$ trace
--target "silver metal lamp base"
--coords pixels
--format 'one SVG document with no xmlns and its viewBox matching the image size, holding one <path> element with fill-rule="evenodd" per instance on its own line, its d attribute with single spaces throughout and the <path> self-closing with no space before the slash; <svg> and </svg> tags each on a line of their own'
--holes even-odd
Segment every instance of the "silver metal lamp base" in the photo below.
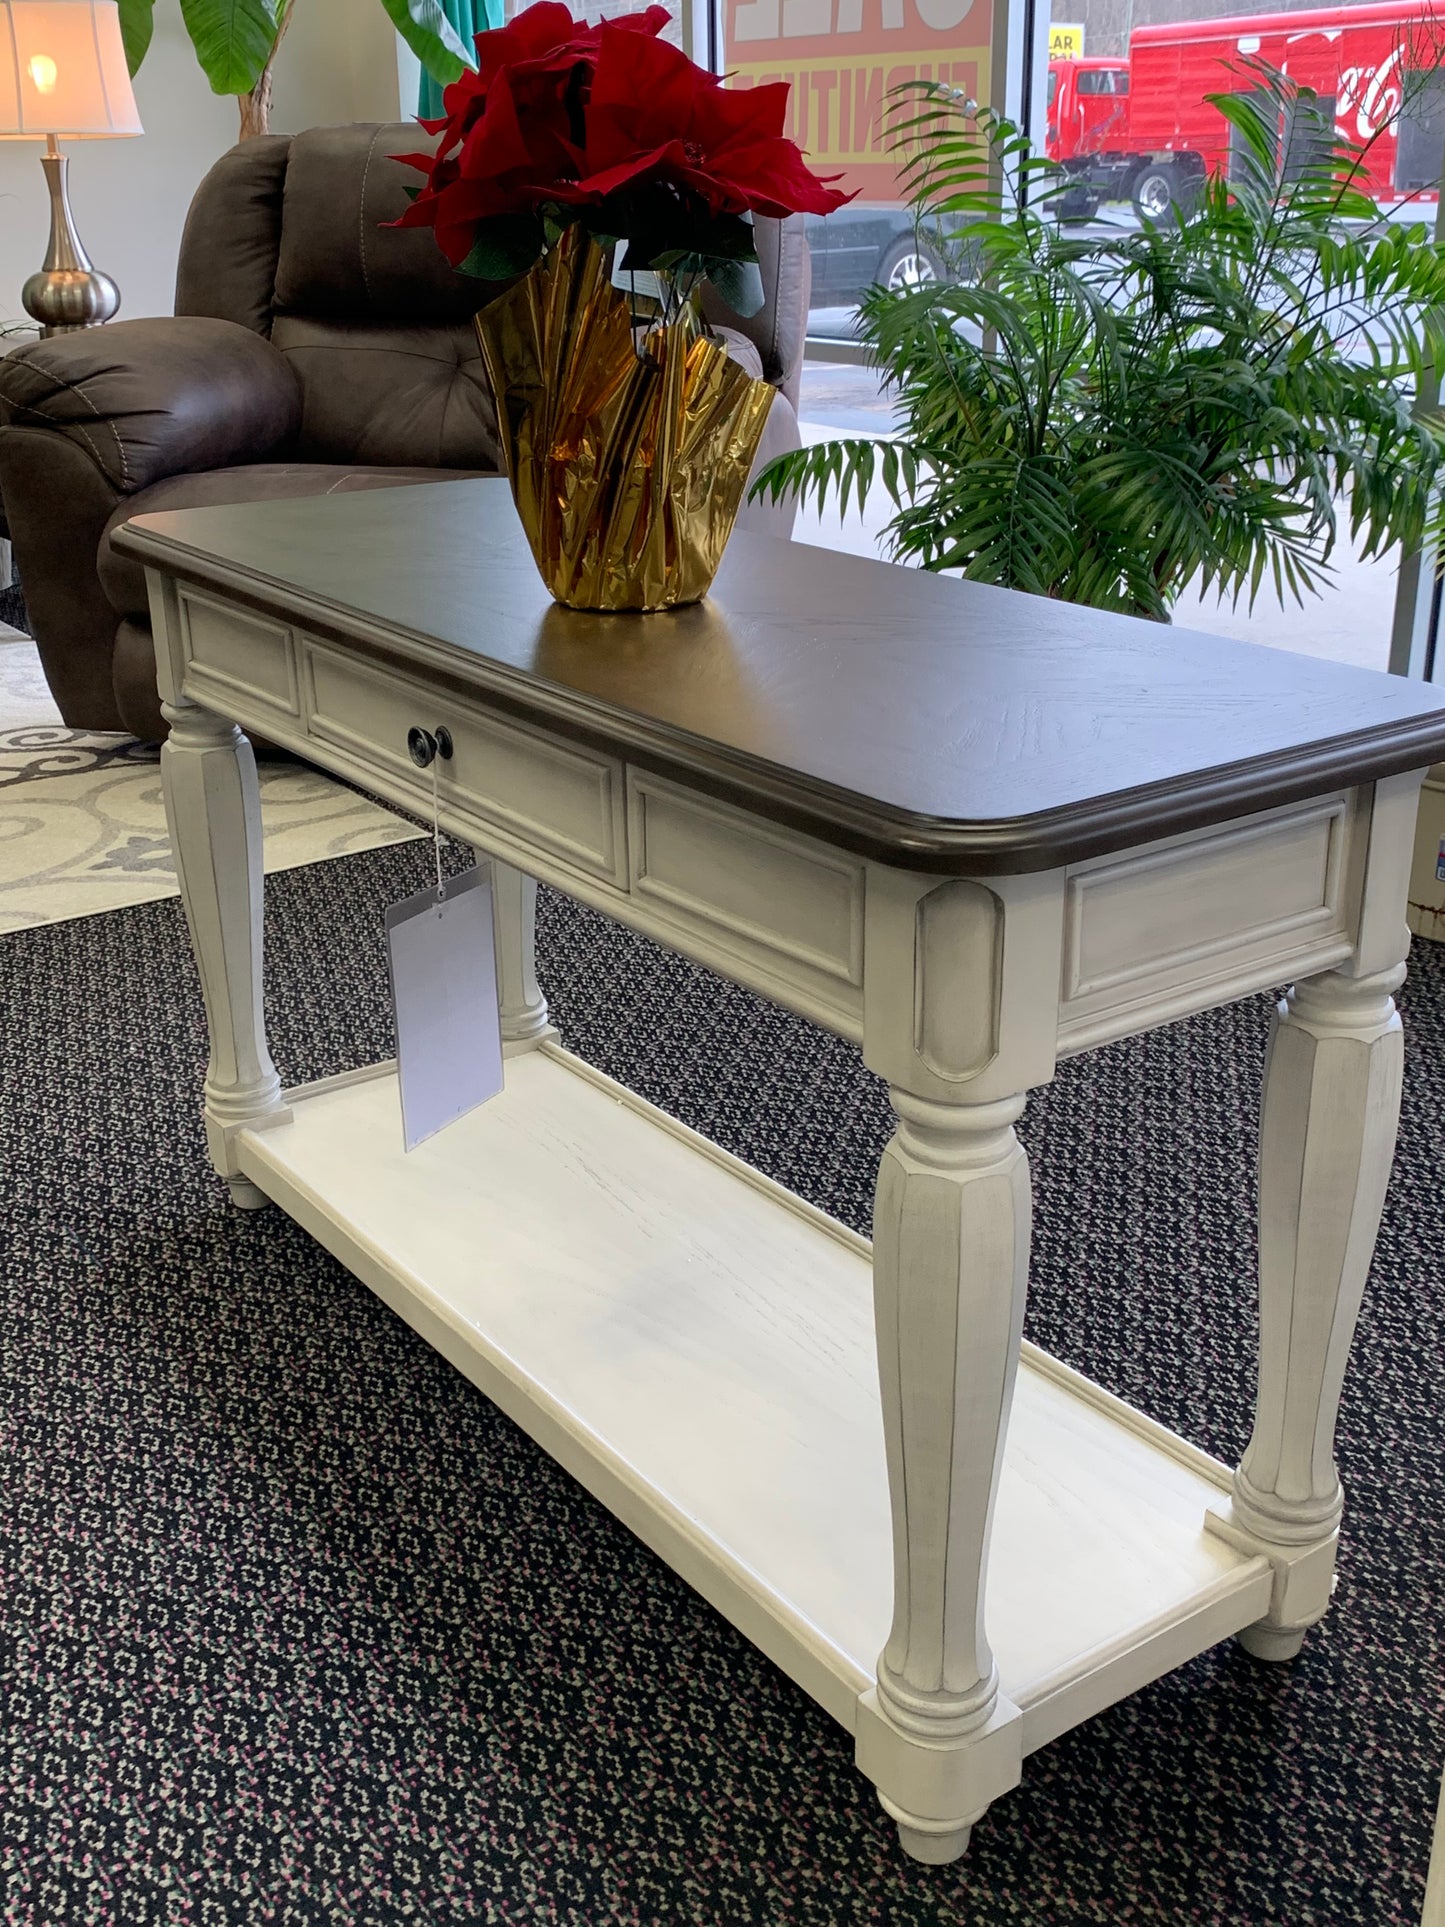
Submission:
<svg viewBox="0 0 1445 1927">
<path fill-rule="evenodd" d="M 43 268 L 28 278 L 22 290 L 22 303 L 46 336 L 99 325 L 114 317 L 120 306 L 120 293 L 113 279 L 93 268 L 76 231 L 68 197 L 68 159 L 61 154 L 52 135 L 41 162 L 46 174 L 51 203 L 51 222 L 49 243 Z"/>
</svg>

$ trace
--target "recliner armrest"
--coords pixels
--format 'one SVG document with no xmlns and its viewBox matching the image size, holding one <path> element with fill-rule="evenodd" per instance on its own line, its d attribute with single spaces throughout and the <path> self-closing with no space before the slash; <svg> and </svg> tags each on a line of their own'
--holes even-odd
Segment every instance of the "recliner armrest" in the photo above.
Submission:
<svg viewBox="0 0 1445 1927">
<path fill-rule="evenodd" d="M 109 484 L 124 496 L 169 476 L 265 459 L 298 432 L 301 416 L 300 387 L 286 358 L 263 337 L 228 321 L 199 317 L 173 317 L 123 322 L 43 339 L 0 361 L 0 426 L 54 429 L 87 452 Z"/>
</svg>

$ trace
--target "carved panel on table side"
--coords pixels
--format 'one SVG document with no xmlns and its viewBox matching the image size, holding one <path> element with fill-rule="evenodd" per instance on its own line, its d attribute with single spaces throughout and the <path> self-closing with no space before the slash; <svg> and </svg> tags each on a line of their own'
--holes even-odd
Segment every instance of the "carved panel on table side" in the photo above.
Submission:
<svg viewBox="0 0 1445 1927">
<path fill-rule="evenodd" d="M 220 711 L 232 695 L 250 696 L 295 717 L 300 711 L 295 638 L 289 626 L 256 616 L 182 586 L 177 595 L 177 611 L 187 687 L 199 701 L 209 697 Z"/>
<path fill-rule="evenodd" d="M 1006 915 L 1004 903 L 994 891 L 976 882 L 955 879 L 932 888 L 917 906 L 914 996 L 915 1049 L 921 1061 L 936 1076 L 949 1080 L 975 1078 L 998 1054 L 1002 988 L 1002 964 Z M 933 978 L 931 991 L 924 967 L 930 956 L 948 958 L 950 977 L 946 985 Z M 970 985 L 971 995 L 957 994 L 959 981 Z"/>
<path fill-rule="evenodd" d="M 1328 967 L 1351 955 L 1358 921 L 1370 793 L 1351 791 L 1216 829 L 1194 833 L 1068 870 L 1059 1048 L 1074 1051 Z"/>
<path fill-rule="evenodd" d="M 630 894 L 650 924 L 659 919 L 671 931 L 690 933 L 708 958 L 730 955 L 750 960 L 790 1000 L 822 1013 L 824 1022 L 856 1023 L 863 977 L 865 865 L 809 839 L 636 770 L 628 770 Z"/>
</svg>

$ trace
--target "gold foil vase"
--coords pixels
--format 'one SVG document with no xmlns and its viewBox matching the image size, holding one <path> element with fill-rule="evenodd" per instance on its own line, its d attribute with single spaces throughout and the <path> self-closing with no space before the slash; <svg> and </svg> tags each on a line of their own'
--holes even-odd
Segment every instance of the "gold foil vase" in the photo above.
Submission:
<svg viewBox="0 0 1445 1927">
<path fill-rule="evenodd" d="M 710 587 L 741 504 L 772 399 L 772 387 L 749 376 L 691 317 L 650 328 L 639 340 L 628 299 L 611 281 L 607 256 L 581 229 L 573 226 L 533 269 L 476 317 L 477 333 L 495 397 L 505 470 L 539 571 L 552 596 L 564 606 L 590 610 L 657 610 L 700 600 Z"/>
</svg>

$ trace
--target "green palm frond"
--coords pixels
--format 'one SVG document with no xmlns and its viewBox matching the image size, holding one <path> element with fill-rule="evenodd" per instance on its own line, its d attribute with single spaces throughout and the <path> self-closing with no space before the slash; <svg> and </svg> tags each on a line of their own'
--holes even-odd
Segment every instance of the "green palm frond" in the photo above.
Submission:
<svg viewBox="0 0 1445 1927">
<path fill-rule="evenodd" d="M 1315 95 L 1258 62 L 1244 62 L 1246 91 L 1213 97 L 1244 160 L 1228 180 L 1203 180 L 1191 208 L 1176 221 L 1079 234 L 1050 217 L 1064 178 L 1008 123 L 936 82 L 914 82 L 896 91 L 893 133 L 914 220 L 951 264 L 953 280 L 894 293 L 875 287 L 860 303 L 859 329 L 896 402 L 897 436 L 826 441 L 776 461 L 755 486 L 762 494 L 861 503 L 880 485 L 894 508 L 888 535 L 900 559 L 1027 591 L 1160 618 L 1189 581 L 1250 604 L 1266 588 L 1282 600 L 1316 592 L 1328 580 L 1341 498 L 1352 535 L 1368 555 L 1436 539 L 1442 524 L 1437 483 L 1445 473 L 1445 417 L 1416 411 L 1413 397 L 1445 355 L 1445 253 L 1419 225 L 1385 221 L 1363 190 L 1369 151 L 1334 138 L 1332 117 Z"/>
</svg>

